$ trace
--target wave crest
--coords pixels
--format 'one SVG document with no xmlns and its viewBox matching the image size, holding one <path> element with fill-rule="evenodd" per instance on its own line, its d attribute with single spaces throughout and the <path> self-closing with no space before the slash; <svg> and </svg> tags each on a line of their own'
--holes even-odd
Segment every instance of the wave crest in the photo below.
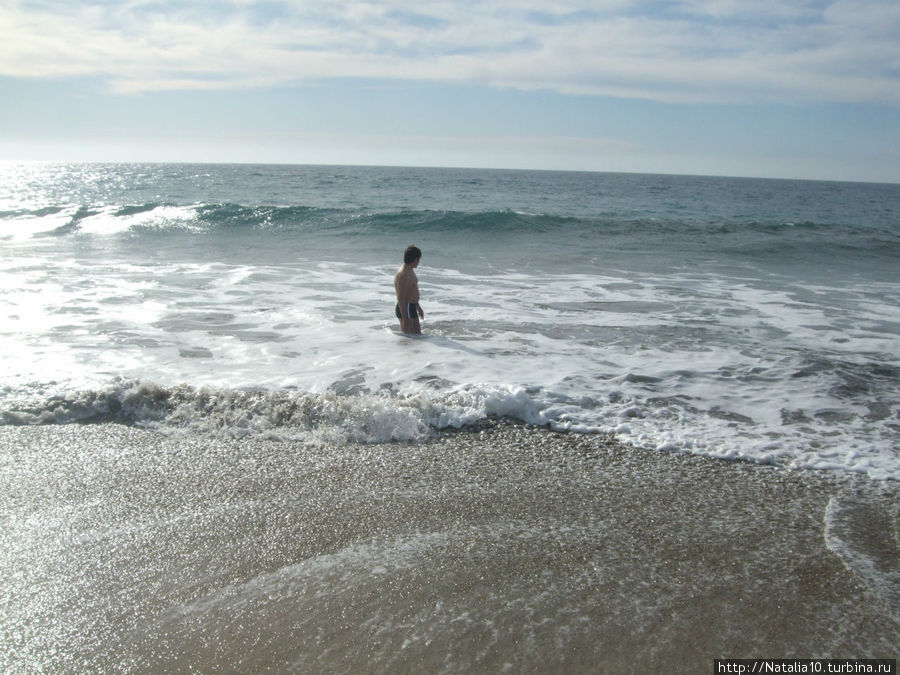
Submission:
<svg viewBox="0 0 900 675">
<path fill-rule="evenodd" d="M 895 252 L 900 244 L 900 235 L 892 228 L 861 226 L 835 222 L 799 222 L 769 221 L 743 217 L 710 220 L 687 215 L 682 218 L 645 217 L 630 211 L 598 213 L 593 216 L 574 216 L 534 213 L 505 209 L 478 211 L 416 209 L 327 208 L 301 205 L 280 206 L 214 202 L 179 205 L 159 202 L 105 206 L 72 205 L 0 212 L 0 238 L 79 234 L 106 235 L 147 232 L 188 232 L 226 235 L 234 231 L 311 232 L 345 236 L 406 234 L 411 231 L 454 234 L 515 235 L 564 232 L 567 237 L 602 237 L 610 245 L 630 246 L 649 237 L 669 237 L 673 245 L 690 247 L 700 242 L 706 249 L 714 237 L 721 246 L 757 252 L 758 246 L 771 247 L 774 252 L 785 246 L 795 246 L 804 251 L 812 247 L 840 247 L 876 252 L 887 248 Z"/>
<path fill-rule="evenodd" d="M 387 392 L 345 395 L 330 391 L 320 394 L 280 391 L 249 390 L 183 385 L 164 387 L 153 383 L 124 381 L 105 389 L 75 391 L 52 395 L 39 395 L 29 400 L 7 401 L 0 410 L 0 425 L 28 425 L 112 422 L 148 428 L 168 434 L 183 433 L 208 437 L 237 438 L 254 437 L 311 442 L 355 442 L 368 443 L 421 440 L 438 430 L 479 425 L 494 419 L 507 418 L 529 423 L 541 422 L 541 413 L 533 399 L 522 390 L 488 391 L 476 389 L 433 398 L 425 394 L 402 396 Z"/>
</svg>

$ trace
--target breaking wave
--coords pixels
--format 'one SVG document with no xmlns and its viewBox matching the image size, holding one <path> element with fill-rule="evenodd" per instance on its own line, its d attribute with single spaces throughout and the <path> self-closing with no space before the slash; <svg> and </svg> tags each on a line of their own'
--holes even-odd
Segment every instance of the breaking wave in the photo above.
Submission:
<svg viewBox="0 0 900 675">
<path fill-rule="evenodd" d="M 678 237 L 683 241 L 702 241 L 705 247 L 718 245 L 729 250 L 755 251 L 760 245 L 776 251 L 784 246 L 841 248 L 883 253 L 900 251 L 900 235 L 892 228 L 852 226 L 841 222 L 792 222 L 734 218 L 705 220 L 696 218 L 662 219 L 623 213 L 580 217 L 516 211 L 508 209 L 472 212 L 445 210 L 387 210 L 324 208 L 309 206 L 254 206 L 229 203 L 209 203 L 186 205 L 149 202 L 140 204 L 107 206 L 63 205 L 36 209 L 19 209 L 0 211 L 0 240 L 41 236 L 85 234 L 107 235 L 170 231 L 215 234 L 249 230 L 261 232 L 293 231 L 345 235 L 392 235 L 411 231 L 432 233 L 537 234 L 560 232 L 569 237 L 596 237 L 641 241 L 646 236 Z"/>
<path fill-rule="evenodd" d="M 7 401 L 0 410 L 0 425 L 31 425 L 111 422 L 142 427 L 169 434 L 185 433 L 207 437 L 234 438 L 262 437 L 267 439 L 318 442 L 355 442 L 368 443 L 421 440 L 440 430 L 481 426 L 502 418 L 528 423 L 545 423 L 536 402 L 523 390 L 499 388 L 495 390 L 474 389 L 432 396 L 423 393 L 406 396 L 385 392 L 347 395 L 329 391 L 321 394 L 192 386 L 187 384 L 170 387 L 139 381 L 122 381 L 106 389 L 90 389 L 49 395 L 37 393 L 28 400 Z"/>
</svg>

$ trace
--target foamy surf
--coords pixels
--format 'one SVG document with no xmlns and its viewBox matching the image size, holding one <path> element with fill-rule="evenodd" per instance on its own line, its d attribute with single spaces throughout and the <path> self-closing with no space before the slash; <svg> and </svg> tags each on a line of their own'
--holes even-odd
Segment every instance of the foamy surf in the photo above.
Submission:
<svg viewBox="0 0 900 675">
<path fill-rule="evenodd" d="M 183 434 L 283 437 L 287 439 L 422 440 L 446 428 L 464 428 L 504 417 L 567 432 L 613 434 L 638 446 L 769 464 L 857 473 L 880 479 L 900 478 L 900 351 L 897 223 L 889 216 L 900 208 L 898 187 L 682 177 L 366 168 L 121 165 L 6 167 L 0 206 L 2 303 L 8 320 L 0 326 L 0 415 L 11 424 L 111 419 Z M 426 335 L 419 339 L 397 336 L 391 278 L 407 243 L 424 249 L 420 278 Z M 319 412 L 284 424 L 277 409 L 284 404 Z M 161 392 L 164 410 L 155 409 L 143 389 Z"/>
</svg>

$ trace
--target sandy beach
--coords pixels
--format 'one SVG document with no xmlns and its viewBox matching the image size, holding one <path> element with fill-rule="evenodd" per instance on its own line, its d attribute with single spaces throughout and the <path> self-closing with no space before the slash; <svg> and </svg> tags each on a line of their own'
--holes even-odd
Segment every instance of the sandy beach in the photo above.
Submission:
<svg viewBox="0 0 900 675">
<path fill-rule="evenodd" d="M 711 672 L 714 658 L 896 658 L 900 637 L 900 548 L 897 483 L 826 472 L 810 472 L 637 449 L 605 437 L 564 434 L 515 425 L 446 434 L 421 444 L 310 446 L 262 439 L 221 441 L 161 435 L 124 425 L 0 427 L 0 600 L 0 670 L 7 672 L 429 672 Z"/>
</svg>

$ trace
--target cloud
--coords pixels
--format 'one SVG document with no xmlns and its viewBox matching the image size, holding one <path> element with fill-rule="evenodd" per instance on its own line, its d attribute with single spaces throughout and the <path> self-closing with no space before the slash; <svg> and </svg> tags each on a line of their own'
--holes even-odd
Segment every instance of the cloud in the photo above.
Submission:
<svg viewBox="0 0 900 675">
<path fill-rule="evenodd" d="M 236 89 L 340 78 L 392 79 L 466 83 L 679 102 L 814 101 L 900 103 L 900 4 L 893 0 L 776 1 L 694 0 L 648 3 L 631 0 L 460 0 L 456 2 L 388 0 L 230 0 L 34 0 L 8 3 L 0 11 L 0 75 L 23 78 L 99 77 L 120 94 L 177 89 Z"/>
</svg>

